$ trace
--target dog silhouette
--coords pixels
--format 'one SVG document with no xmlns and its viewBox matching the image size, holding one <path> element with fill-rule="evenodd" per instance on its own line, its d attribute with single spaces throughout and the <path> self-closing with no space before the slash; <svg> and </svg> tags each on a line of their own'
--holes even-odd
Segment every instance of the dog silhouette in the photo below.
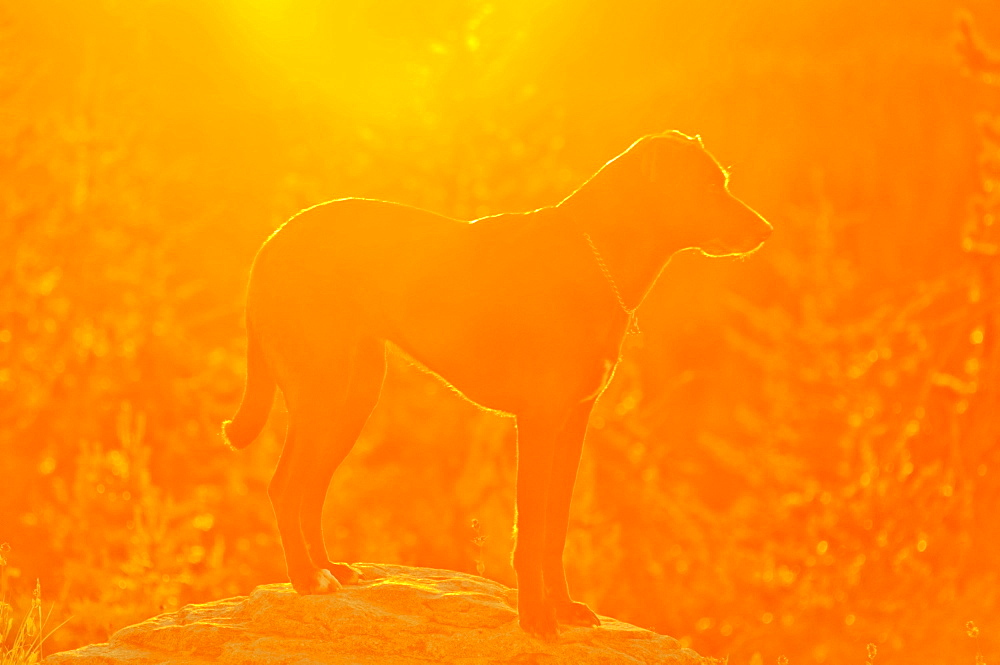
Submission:
<svg viewBox="0 0 1000 665">
<path fill-rule="evenodd" d="M 222 428 L 233 448 L 244 448 L 258 435 L 267 420 L 276 387 L 282 390 L 289 410 L 289 426 L 278 466 L 268 490 L 276 515 L 291 583 L 302 594 L 327 594 L 360 578 L 355 568 L 330 560 L 323 540 L 321 514 L 331 477 L 355 442 L 379 398 L 386 366 L 385 349 L 387 340 L 477 404 L 515 416 L 517 431 L 516 542 L 512 559 L 517 578 L 519 623 L 526 632 L 543 637 L 555 636 L 558 624 L 599 625 L 598 617 L 584 604 L 571 600 L 562 562 L 570 504 L 589 415 L 595 402 L 612 379 L 624 337 L 635 322 L 635 312 L 673 253 L 693 247 L 710 256 L 741 255 L 755 250 L 770 236 L 772 225 L 728 192 L 728 175 L 697 138 L 670 131 L 640 139 L 559 204 L 524 213 L 502 214 L 464 222 L 405 205 L 355 198 L 327 202 L 297 213 L 266 241 L 253 261 L 245 313 L 248 337 L 247 382 L 238 414 Z"/>
</svg>

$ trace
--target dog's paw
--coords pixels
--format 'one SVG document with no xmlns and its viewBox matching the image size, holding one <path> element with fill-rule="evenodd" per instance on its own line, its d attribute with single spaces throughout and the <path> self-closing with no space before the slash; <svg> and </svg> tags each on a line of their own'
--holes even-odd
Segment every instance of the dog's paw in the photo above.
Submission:
<svg viewBox="0 0 1000 665">
<path fill-rule="evenodd" d="M 341 582 L 327 569 L 315 569 L 310 573 L 297 578 L 292 579 L 293 588 L 301 595 L 321 595 L 334 593 L 342 588 Z"/>
<path fill-rule="evenodd" d="M 559 623 L 570 625 L 591 627 L 600 625 L 600 621 L 596 614 L 584 603 L 568 600 L 555 603 L 555 609 L 556 617 Z"/>
<path fill-rule="evenodd" d="M 519 625 L 524 631 L 533 636 L 548 641 L 554 640 L 558 635 L 558 627 L 555 610 L 552 604 L 542 601 L 519 603 L 518 611 Z"/>
<path fill-rule="evenodd" d="M 351 585 L 356 584 L 365 577 L 360 570 L 344 563 L 335 563 L 331 562 L 323 567 L 330 571 L 337 580 L 343 585 Z"/>
</svg>

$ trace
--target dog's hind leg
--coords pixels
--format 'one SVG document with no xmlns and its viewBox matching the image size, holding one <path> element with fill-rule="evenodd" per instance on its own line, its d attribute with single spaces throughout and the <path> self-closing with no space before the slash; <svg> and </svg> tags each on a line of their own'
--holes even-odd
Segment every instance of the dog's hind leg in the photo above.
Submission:
<svg viewBox="0 0 1000 665">
<path fill-rule="evenodd" d="M 333 591 L 339 585 L 331 573 L 312 569 L 299 521 L 299 512 L 302 499 L 300 484 L 293 477 L 293 472 L 302 466 L 302 453 L 299 449 L 296 424 L 302 413 L 296 408 L 290 415 L 290 421 L 279 462 L 268 488 L 268 492 L 276 517 L 289 577 L 296 589 L 301 593 L 319 593 Z"/>
<path fill-rule="evenodd" d="M 379 398 L 386 368 L 385 353 L 385 343 L 382 339 L 364 338 L 356 345 L 350 368 L 348 390 L 336 429 L 336 439 L 332 445 L 321 447 L 318 451 L 319 457 L 313 460 L 313 471 L 304 490 L 300 513 L 301 527 L 313 565 L 317 568 L 328 570 L 343 584 L 356 583 L 361 574 L 349 565 L 330 561 L 324 542 L 322 523 L 322 513 L 330 481 L 334 473 L 359 436 Z"/>
<path fill-rule="evenodd" d="M 350 336 L 330 328 L 311 328 L 298 337 L 291 353 L 287 354 L 282 365 L 284 378 L 279 382 L 288 403 L 290 427 L 288 438 L 269 490 L 276 515 L 289 577 L 295 589 L 302 594 L 331 593 L 342 585 L 330 570 L 314 565 L 310 555 L 302 520 L 303 507 L 321 478 L 327 482 L 336 463 L 329 467 L 331 458 L 339 463 L 353 445 L 353 439 L 349 441 L 340 436 L 350 389 L 351 369 L 356 346 Z"/>
<path fill-rule="evenodd" d="M 563 562 L 563 553 L 567 532 L 571 501 L 588 421 L 594 401 L 589 401 L 580 404 L 570 413 L 557 439 L 549 480 L 548 499 L 546 507 L 545 538 L 543 558 L 543 575 L 547 600 L 553 604 L 559 622 L 574 625 L 595 626 L 601 624 L 596 614 L 583 603 L 572 601 L 569 594 Z"/>
<path fill-rule="evenodd" d="M 269 490 L 276 515 L 290 581 L 298 592 L 304 595 L 330 593 L 342 586 L 332 572 L 314 565 L 310 557 L 301 523 L 301 513 L 308 487 L 312 484 L 318 460 L 322 458 L 326 448 L 343 444 L 335 438 L 337 405 L 343 398 L 324 392 L 319 385 L 302 387 L 309 390 L 297 399 L 289 401 L 290 431 L 294 436 L 287 442 Z M 345 456 L 349 446 L 341 454 Z M 338 391 L 342 396 L 345 391 Z"/>
</svg>

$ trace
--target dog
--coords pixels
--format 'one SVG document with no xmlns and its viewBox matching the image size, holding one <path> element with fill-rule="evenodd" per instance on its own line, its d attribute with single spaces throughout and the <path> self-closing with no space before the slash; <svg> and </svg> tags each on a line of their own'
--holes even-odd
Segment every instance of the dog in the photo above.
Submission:
<svg viewBox="0 0 1000 665">
<path fill-rule="evenodd" d="M 519 626 L 532 635 L 551 639 L 561 624 L 597 626 L 600 620 L 587 605 L 571 600 L 562 563 L 572 493 L 591 408 L 613 378 L 624 338 L 635 322 L 635 312 L 673 254 L 692 247 L 711 257 L 747 254 L 757 249 L 773 232 L 770 223 L 728 192 L 728 174 L 696 137 L 670 132 L 639 139 L 559 204 L 524 213 L 502 214 L 465 222 L 401 204 L 352 198 L 330 201 L 299 212 L 269 237 L 254 259 L 247 294 L 247 380 L 239 412 L 222 426 L 225 439 L 236 450 L 247 446 L 262 430 L 279 386 L 289 410 L 289 429 L 268 493 L 275 511 L 291 583 L 300 594 L 324 594 L 360 580 L 357 569 L 330 560 L 322 535 L 321 514 L 331 477 L 355 442 L 380 396 L 388 341 L 476 404 L 516 417 L 517 447 L 515 544 L 512 561 L 517 576 Z"/>
</svg>

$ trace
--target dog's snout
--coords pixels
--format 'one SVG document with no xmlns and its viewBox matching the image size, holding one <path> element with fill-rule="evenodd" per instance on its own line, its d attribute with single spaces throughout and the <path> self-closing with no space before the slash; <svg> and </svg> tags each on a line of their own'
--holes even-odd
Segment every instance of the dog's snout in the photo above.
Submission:
<svg viewBox="0 0 1000 665">
<path fill-rule="evenodd" d="M 771 235 L 773 231 L 773 227 L 762 215 L 752 208 L 741 202 L 743 206 L 750 214 L 754 221 L 751 227 L 753 230 L 752 232 L 756 239 L 758 244 L 767 240 Z"/>
<path fill-rule="evenodd" d="M 772 235 L 773 231 L 773 226 L 765 219 L 761 218 L 762 224 L 761 230 L 759 236 L 760 242 L 764 242 Z"/>
</svg>

